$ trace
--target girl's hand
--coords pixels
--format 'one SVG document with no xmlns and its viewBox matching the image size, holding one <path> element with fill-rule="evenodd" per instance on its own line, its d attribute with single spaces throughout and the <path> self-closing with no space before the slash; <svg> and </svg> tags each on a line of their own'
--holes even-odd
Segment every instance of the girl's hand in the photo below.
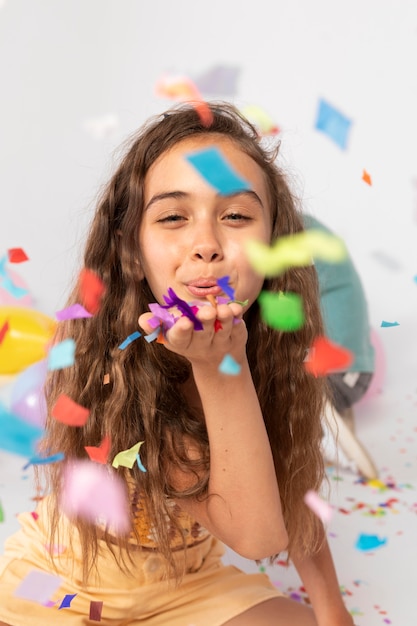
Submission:
<svg viewBox="0 0 417 626">
<path fill-rule="evenodd" d="M 242 318 L 243 314 L 243 307 L 236 303 L 216 305 L 216 307 L 205 305 L 200 307 L 196 315 L 203 325 L 203 330 L 194 330 L 194 326 L 191 320 L 184 316 L 178 319 L 176 323 L 166 332 L 164 344 L 166 348 L 185 357 L 194 365 L 203 364 L 206 368 L 212 366 L 217 369 L 226 354 L 230 354 L 238 363 L 242 363 L 246 356 L 246 349 L 247 333 L 246 326 Z M 148 333 L 153 331 L 147 321 L 153 317 L 153 313 L 145 313 L 140 316 L 138 321 L 141 328 Z"/>
</svg>

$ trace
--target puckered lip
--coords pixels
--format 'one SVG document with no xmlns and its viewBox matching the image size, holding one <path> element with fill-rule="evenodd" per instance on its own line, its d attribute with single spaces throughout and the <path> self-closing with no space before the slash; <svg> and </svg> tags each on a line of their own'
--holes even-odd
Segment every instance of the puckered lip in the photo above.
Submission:
<svg viewBox="0 0 417 626">
<path fill-rule="evenodd" d="M 212 276 L 208 277 L 200 277 L 186 282 L 185 286 L 188 292 L 194 297 L 207 297 L 208 295 L 213 296 L 220 296 L 223 292 L 222 288 L 217 284 L 217 279 Z"/>
</svg>

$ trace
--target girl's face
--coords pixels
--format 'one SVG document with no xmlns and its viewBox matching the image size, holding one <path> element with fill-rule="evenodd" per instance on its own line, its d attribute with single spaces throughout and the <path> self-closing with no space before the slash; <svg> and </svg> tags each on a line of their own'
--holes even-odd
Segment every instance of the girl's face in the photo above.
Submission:
<svg viewBox="0 0 417 626">
<path fill-rule="evenodd" d="M 149 169 L 145 181 L 144 211 L 139 233 L 140 252 L 143 272 L 157 301 L 164 304 L 163 296 L 169 287 L 173 288 L 179 297 L 187 301 L 203 300 L 210 296 L 224 295 L 216 283 L 217 279 L 229 275 L 229 284 L 235 291 L 235 300 L 249 300 L 248 307 L 254 302 L 262 288 L 263 278 L 254 272 L 245 256 L 244 245 L 247 239 L 256 239 L 269 244 L 271 233 L 270 212 L 267 189 L 262 169 L 227 137 L 207 135 L 185 139 L 161 155 Z M 216 145 L 234 170 L 249 183 L 251 190 L 225 196 L 218 193 L 185 158 L 187 154 Z"/>
</svg>

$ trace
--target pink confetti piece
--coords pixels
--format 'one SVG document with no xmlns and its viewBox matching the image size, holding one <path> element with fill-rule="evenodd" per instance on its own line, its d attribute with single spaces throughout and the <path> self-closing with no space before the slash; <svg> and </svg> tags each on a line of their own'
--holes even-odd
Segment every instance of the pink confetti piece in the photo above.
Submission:
<svg viewBox="0 0 417 626">
<path fill-rule="evenodd" d="M 331 521 L 334 512 L 331 506 L 321 498 L 315 491 L 310 490 L 305 493 L 304 500 L 306 504 L 315 514 L 323 523 L 328 523 Z"/>
<path fill-rule="evenodd" d="M 64 487 L 60 500 L 62 511 L 70 517 L 80 516 L 94 523 L 103 523 L 111 528 L 112 532 L 121 533 L 128 532 L 130 528 L 127 497 L 123 482 L 120 477 L 106 466 L 88 461 L 73 461 L 66 466 L 64 474 Z"/>
<path fill-rule="evenodd" d="M 92 317 L 92 314 L 87 311 L 81 304 L 75 304 L 56 312 L 55 315 L 57 320 L 61 321 L 73 319 L 88 318 Z"/>
</svg>

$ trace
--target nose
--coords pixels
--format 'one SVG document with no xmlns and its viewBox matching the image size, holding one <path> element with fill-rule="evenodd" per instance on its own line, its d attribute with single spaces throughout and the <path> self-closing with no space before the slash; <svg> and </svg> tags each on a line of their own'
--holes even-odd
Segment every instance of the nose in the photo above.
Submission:
<svg viewBox="0 0 417 626">
<path fill-rule="evenodd" d="M 223 252 L 220 238 L 214 226 L 205 222 L 195 231 L 191 249 L 191 257 L 195 260 L 202 260 L 208 263 L 220 260 L 223 256 Z"/>
</svg>

